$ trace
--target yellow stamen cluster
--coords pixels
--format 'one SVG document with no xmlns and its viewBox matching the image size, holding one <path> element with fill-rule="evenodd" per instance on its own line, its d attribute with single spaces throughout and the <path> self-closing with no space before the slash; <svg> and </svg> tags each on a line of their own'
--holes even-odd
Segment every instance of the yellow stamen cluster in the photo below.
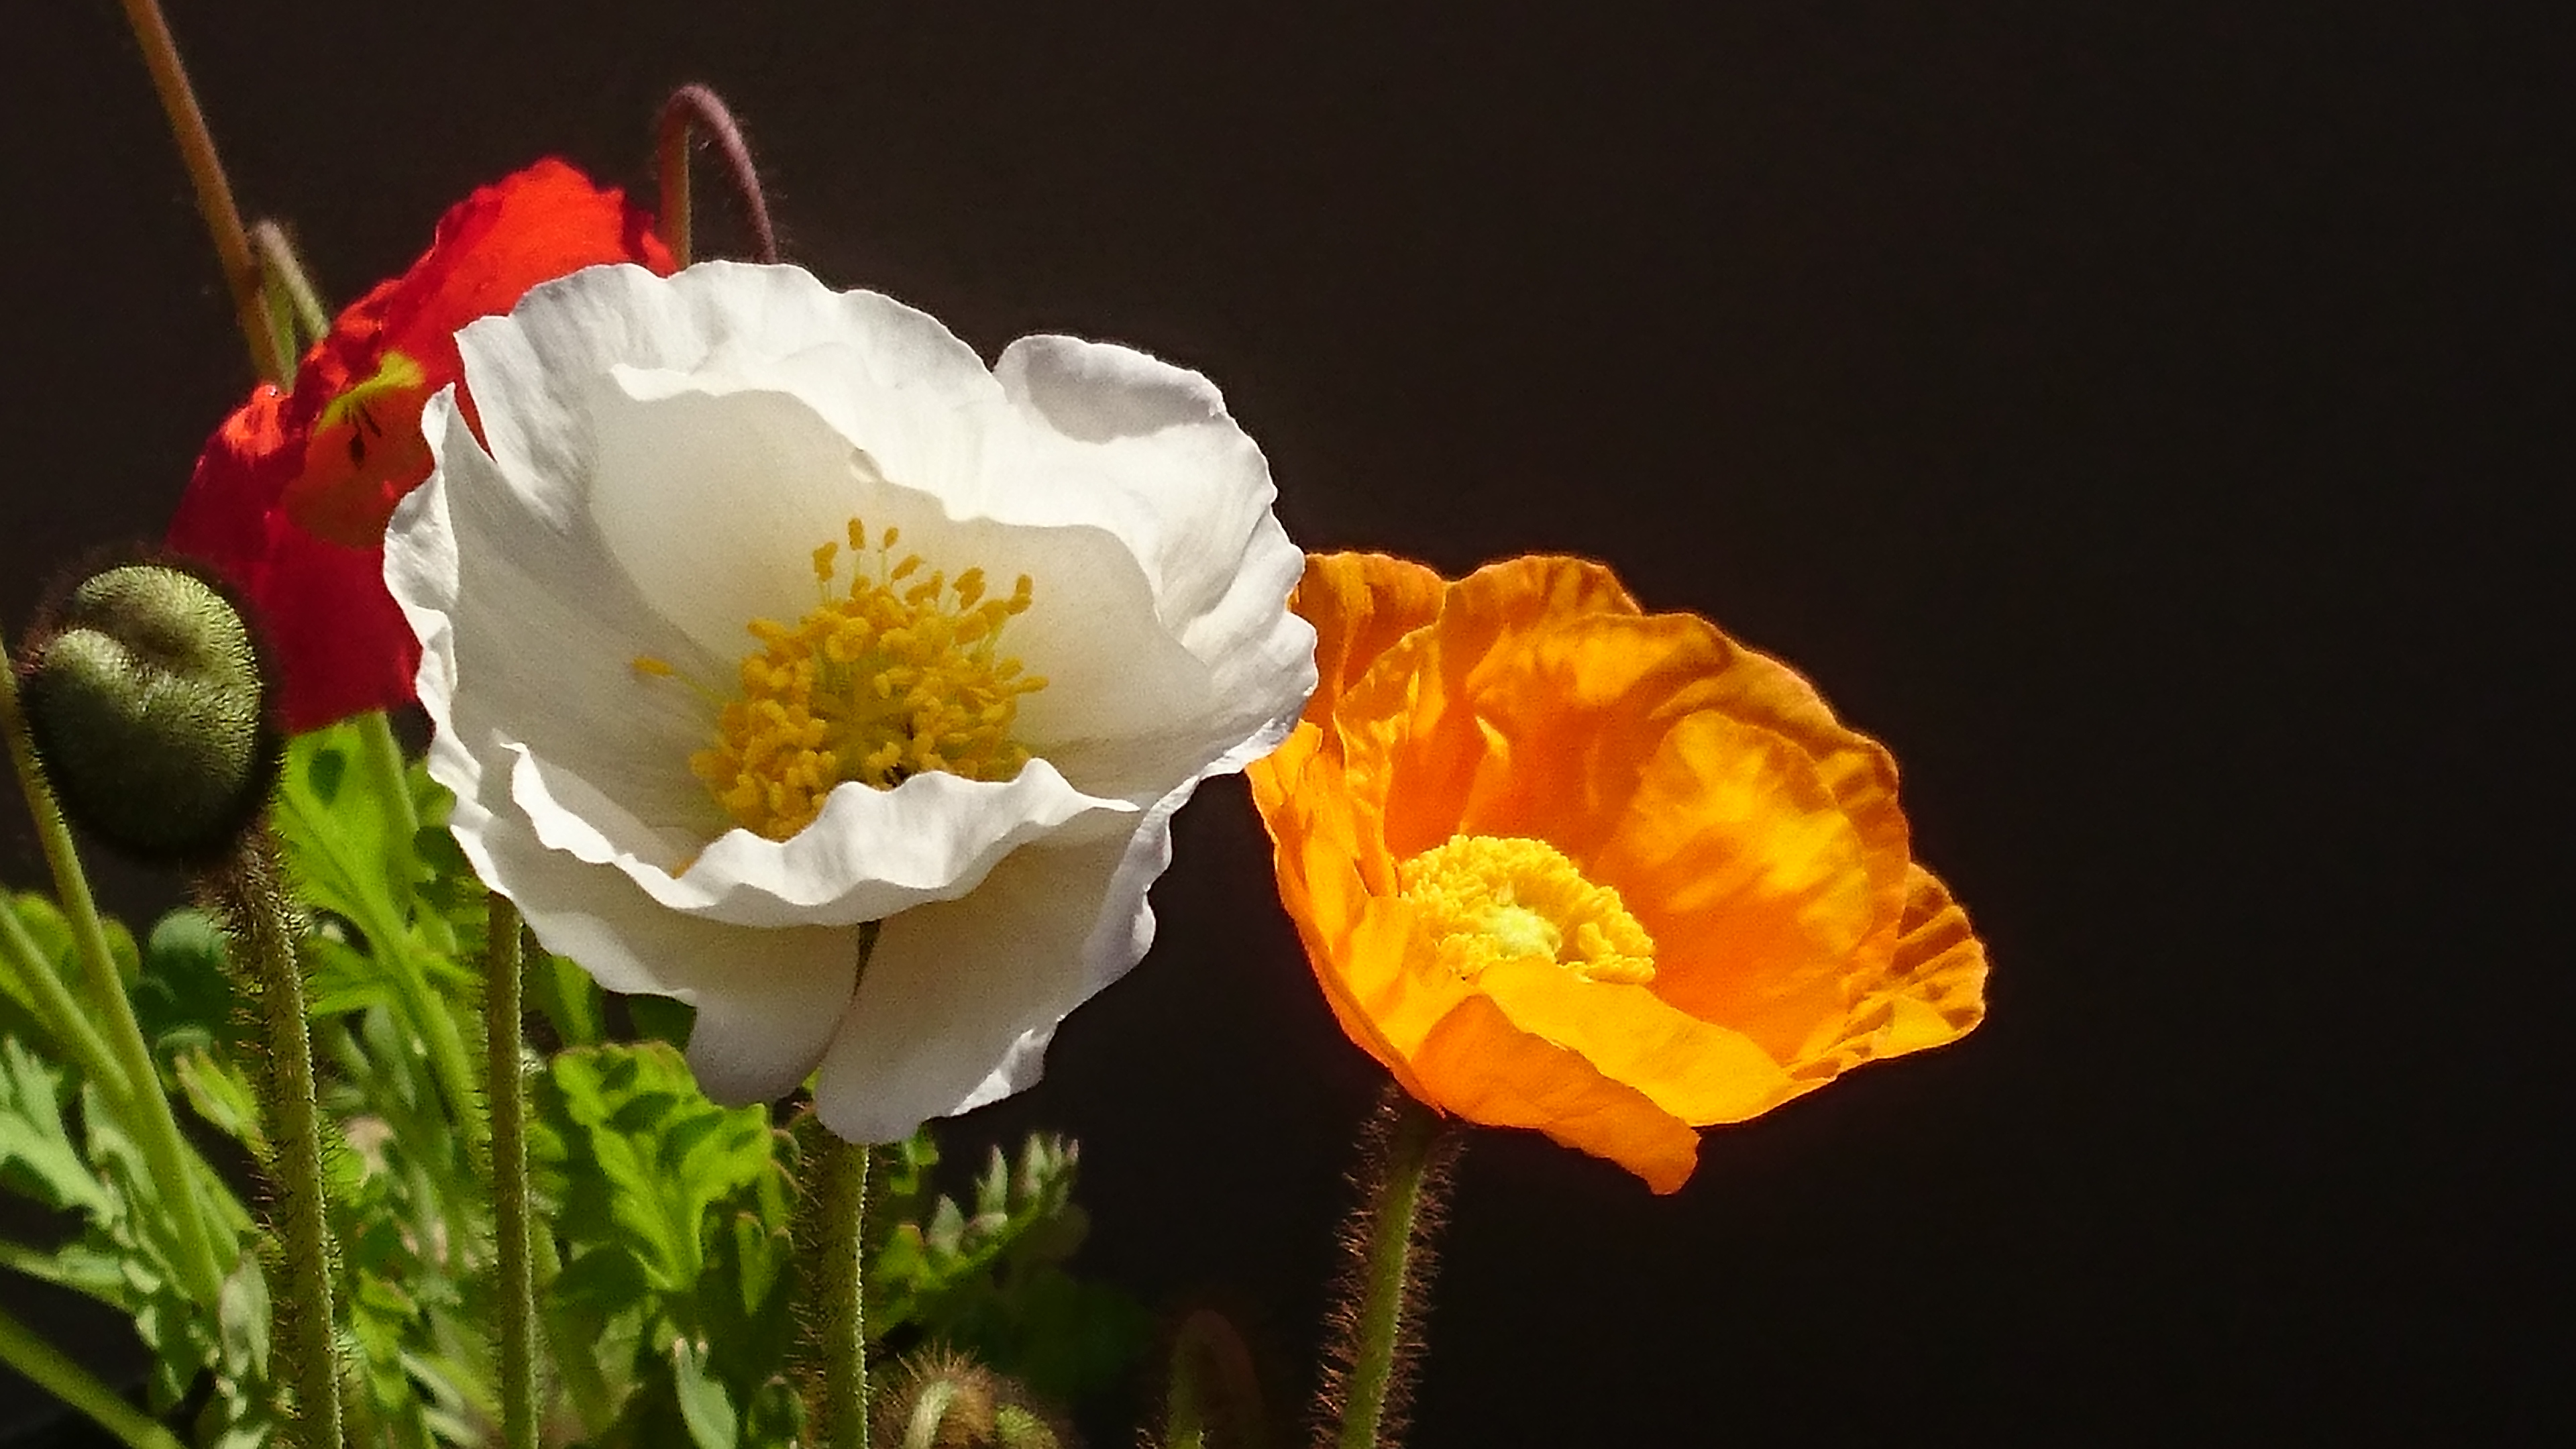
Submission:
<svg viewBox="0 0 2576 1449">
<path fill-rule="evenodd" d="M 914 554 L 894 555 L 901 531 L 889 526 L 872 548 L 861 521 L 847 525 L 853 566 L 847 587 L 835 593 L 839 543 L 827 541 L 811 555 L 821 601 L 793 625 L 757 618 L 746 627 L 761 645 L 740 661 L 738 698 L 723 704 L 715 747 L 694 753 L 689 765 L 737 823 L 782 841 L 814 821 L 833 786 L 849 780 L 888 790 L 916 773 L 944 771 L 979 780 L 1009 779 L 1029 760 L 1029 752 L 1010 738 L 1019 697 L 1044 687 L 1044 678 L 1025 674 L 1021 660 L 996 653 L 1003 624 L 1030 608 L 1033 581 L 1021 575 L 1009 597 L 987 597 L 983 570 L 968 567 L 952 580 Z M 668 673 L 658 660 L 638 659 L 640 671 Z"/>
<path fill-rule="evenodd" d="M 1642 985 L 1654 979 L 1654 942 L 1612 887 L 1593 884 L 1556 848 L 1535 839 L 1459 835 L 1398 865 L 1399 885 L 1436 942 L 1440 963 L 1470 983 L 1497 961 L 1535 956 L 1567 969 L 1587 981 Z"/>
</svg>

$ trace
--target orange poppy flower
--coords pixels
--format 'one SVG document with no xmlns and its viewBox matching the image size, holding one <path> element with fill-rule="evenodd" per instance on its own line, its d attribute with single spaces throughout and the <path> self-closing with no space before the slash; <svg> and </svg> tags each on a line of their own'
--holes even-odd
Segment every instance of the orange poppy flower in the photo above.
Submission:
<svg viewBox="0 0 2576 1449">
<path fill-rule="evenodd" d="M 476 318 L 506 312 L 534 285 L 596 263 L 633 262 L 665 274 L 674 268 L 648 213 L 549 158 L 474 192 L 440 218 L 431 247 L 401 276 L 382 283 L 344 310 L 302 360 L 290 392 L 263 383 L 210 440 L 168 531 L 169 547 L 213 566 L 253 601 L 278 656 L 286 727 L 315 728 L 351 714 L 410 701 L 418 648 L 381 582 L 381 539 L 392 509 L 429 474 L 430 456 L 419 425 L 423 406 L 436 390 L 460 379 L 454 332 Z"/>
<path fill-rule="evenodd" d="M 1646 615 L 1604 567 L 1567 557 L 1525 556 L 1447 584 L 1428 568 L 1381 555 L 1313 555 L 1292 604 L 1318 630 L 1319 687 L 1294 734 L 1246 775 L 1273 841 L 1280 891 L 1343 1030 L 1424 1104 L 1484 1125 L 1530 1128 L 1630 1169 L 1658 1192 L 1675 1191 L 1694 1170 L 1700 1127 L 1749 1119 L 1868 1061 L 1947 1044 L 1982 1019 L 1985 952 L 1943 884 L 1912 859 L 1890 755 L 1840 724 L 1805 680 L 1692 615 Z"/>
</svg>

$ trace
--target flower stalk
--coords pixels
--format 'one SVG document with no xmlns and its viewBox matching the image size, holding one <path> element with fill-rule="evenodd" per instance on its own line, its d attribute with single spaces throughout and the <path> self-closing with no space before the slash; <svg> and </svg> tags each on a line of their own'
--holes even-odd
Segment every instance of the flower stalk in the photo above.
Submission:
<svg viewBox="0 0 2576 1449">
<path fill-rule="evenodd" d="M 657 232 L 677 265 L 685 267 L 692 259 L 693 205 L 690 159 L 701 133 L 712 145 L 754 237 L 755 259 L 765 264 L 779 261 L 779 252 L 765 199 L 741 129 L 720 97 L 703 84 L 682 85 L 667 99 L 657 121 L 655 154 L 658 184 Z"/>
<path fill-rule="evenodd" d="M 808 1247 L 811 1343 L 808 1376 L 815 1389 L 809 1412 L 810 1441 L 822 1449 L 867 1449 L 870 1435 L 861 1249 L 870 1150 L 866 1144 L 849 1142 L 825 1130 L 813 1133 L 808 1171 L 809 1209 L 812 1223 Z"/>
<path fill-rule="evenodd" d="M 1344 1302 L 1335 1315 L 1340 1331 L 1330 1349 L 1320 1422 L 1338 1422 L 1337 1449 L 1374 1449 L 1399 1443 L 1419 1355 L 1435 1241 L 1460 1137 L 1400 1087 L 1391 1083 L 1370 1126 L 1366 1145 L 1365 1198 L 1343 1242 L 1350 1255 L 1343 1282 Z"/>
<path fill-rule="evenodd" d="M 199 881 L 199 889 L 231 938 L 233 968 L 256 1005 L 266 1050 L 261 1089 L 272 1151 L 266 1164 L 284 1278 L 283 1291 L 273 1295 L 278 1351 L 288 1365 L 298 1413 L 290 1431 L 299 1449 L 340 1449 L 342 1432 L 333 1290 L 311 1038 L 305 1012 L 297 912 L 285 890 L 274 836 L 263 822 L 245 833 L 232 857 Z"/>
<path fill-rule="evenodd" d="M 0 1362 L 100 1425 L 131 1449 L 182 1449 L 181 1441 L 155 1419 L 130 1403 L 20 1320 L 0 1309 Z"/>
<path fill-rule="evenodd" d="M 255 372 L 265 380 L 283 383 L 293 372 L 293 358 L 272 324 L 257 262 L 237 203 L 168 23 L 156 0 L 123 0 L 124 13 L 141 49 L 219 259 Z"/>
<path fill-rule="evenodd" d="M 503 1449 L 536 1449 L 538 1423 L 536 1311 L 526 1126 L 527 1102 L 521 1063 L 521 1026 L 523 1007 L 522 928 L 516 907 L 497 892 L 488 896 L 484 1015 L 486 1028 L 486 1095 L 489 1106 L 497 1286 L 496 1293 Z"/>
<path fill-rule="evenodd" d="M 182 1137 L 112 954 L 72 836 L 44 774 L 20 700 L 16 668 L 8 666 L 5 639 L 0 639 L 0 725 L 86 977 L 88 1015 L 104 1028 L 104 1043 L 114 1054 L 116 1072 L 101 1080 L 134 1132 L 156 1179 L 169 1187 L 165 1225 L 188 1296 L 211 1309 L 218 1301 L 224 1276 L 199 1192 L 197 1162 Z"/>
</svg>

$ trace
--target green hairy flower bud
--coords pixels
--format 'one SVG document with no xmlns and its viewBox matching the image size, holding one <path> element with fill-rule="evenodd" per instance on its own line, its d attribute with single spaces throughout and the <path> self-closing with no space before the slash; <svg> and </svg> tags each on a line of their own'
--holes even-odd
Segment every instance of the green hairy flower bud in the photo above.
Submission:
<svg viewBox="0 0 2576 1449">
<path fill-rule="evenodd" d="M 267 716 L 267 688 L 257 647 L 241 614 L 218 586 L 178 565 L 139 562 L 109 568 L 82 581 L 42 619 L 19 664 L 27 718 L 40 757 L 67 818 L 108 845 L 145 861 L 202 865 L 222 855 L 266 803 L 282 745 Z"/>
<path fill-rule="evenodd" d="M 1070 1441 L 1023 1387 L 962 1354 L 934 1348 L 907 1360 L 890 1386 L 877 1397 L 872 1443 L 899 1449 L 1057 1449 Z"/>
</svg>

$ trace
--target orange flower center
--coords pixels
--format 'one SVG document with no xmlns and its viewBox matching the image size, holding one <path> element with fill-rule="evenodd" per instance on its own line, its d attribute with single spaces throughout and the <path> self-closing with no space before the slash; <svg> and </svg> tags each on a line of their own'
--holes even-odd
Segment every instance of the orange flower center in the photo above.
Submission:
<svg viewBox="0 0 2576 1449">
<path fill-rule="evenodd" d="M 1023 574 L 1008 598 L 987 598 L 983 570 L 970 567 L 951 580 L 939 570 L 922 577 L 919 555 L 893 556 L 900 530 L 888 528 L 872 549 L 860 521 L 847 525 L 853 565 L 846 589 L 834 592 L 838 543 L 826 542 L 811 555 L 821 601 L 793 625 L 755 618 L 746 628 L 760 643 L 738 667 L 740 695 L 722 705 L 715 746 L 693 754 L 690 767 L 738 824 L 781 841 L 813 822 L 832 788 L 847 780 L 889 790 L 916 773 L 942 770 L 977 780 L 1008 779 L 1029 760 L 1029 752 L 1010 738 L 1019 697 L 1046 685 L 996 648 L 1006 620 L 1030 608 L 1033 581 Z M 670 674 L 667 663 L 639 657 L 634 666 L 647 673 Z"/>
<path fill-rule="evenodd" d="M 1642 985 L 1654 979 L 1654 942 L 1613 888 L 1590 882 L 1568 858 L 1547 843 L 1532 839 L 1459 835 L 1398 865 L 1399 884 L 1434 940 L 1441 963 L 1469 983 L 1498 961 L 1534 957 L 1567 969 L 1586 981 Z"/>
</svg>

